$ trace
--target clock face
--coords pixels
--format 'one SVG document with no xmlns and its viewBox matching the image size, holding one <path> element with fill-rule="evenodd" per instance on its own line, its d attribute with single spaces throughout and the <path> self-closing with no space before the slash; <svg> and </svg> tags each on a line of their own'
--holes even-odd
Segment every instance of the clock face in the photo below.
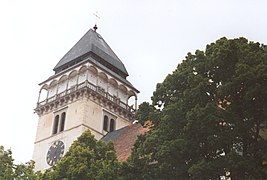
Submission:
<svg viewBox="0 0 267 180">
<path fill-rule="evenodd" d="M 57 161 L 61 159 L 64 153 L 64 148 L 65 146 L 63 142 L 61 141 L 55 141 L 50 147 L 47 153 L 47 155 L 46 160 L 48 165 L 53 166 Z"/>
</svg>

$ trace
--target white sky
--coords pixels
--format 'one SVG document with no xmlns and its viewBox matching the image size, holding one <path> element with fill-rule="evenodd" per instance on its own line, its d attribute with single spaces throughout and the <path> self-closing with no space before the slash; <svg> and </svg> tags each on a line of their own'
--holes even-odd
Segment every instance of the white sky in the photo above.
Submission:
<svg viewBox="0 0 267 180">
<path fill-rule="evenodd" d="M 140 91 L 139 98 L 139 103 L 150 100 L 157 83 L 163 81 L 167 74 L 172 72 L 188 52 L 193 52 L 197 49 L 204 50 L 206 45 L 222 37 L 233 38 L 242 36 L 254 41 L 267 44 L 266 34 L 267 30 L 267 0 L 261 0 L 155 0 L 45 0 L 0 0 L 0 58 L 1 65 L 0 78 L 1 86 L 0 91 L 1 97 L 0 144 L 12 149 L 14 158 L 16 163 L 29 161 L 32 155 L 38 117 L 33 111 L 36 105 L 39 88 L 38 84 L 54 74 L 52 70 L 57 63 L 63 56 L 95 23 L 94 12 L 98 11 L 100 18 L 98 25 L 98 31 L 123 62 L 129 74 L 128 80 Z"/>
</svg>

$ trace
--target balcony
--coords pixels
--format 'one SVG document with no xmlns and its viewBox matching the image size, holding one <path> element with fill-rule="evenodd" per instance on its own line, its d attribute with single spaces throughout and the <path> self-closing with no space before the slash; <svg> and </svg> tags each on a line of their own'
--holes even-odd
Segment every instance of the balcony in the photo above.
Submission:
<svg viewBox="0 0 267 180">
<path fill-rule="evenodd" d="M 102 88 L 93 84 L 88 81 L 85 81 L 64 91 L 37 103 L 37 107 L 35 108 L 35 112 L 39 114 L 48 111 L 60 103 L 62 103 L 66 102 L 74 97 L 78 98 L 79 96 L 85 92 L 91 96 L 96 97 L 93 99 L 97 99 L 107 105 L 112 105 L 117 111 L 127 115 L 128 118 L 129 116 L 131 120 L 132 119 L 135 112 L 135 109 L 124 102 L 123 102 L 118 98 L 117 97 L 112 95 L 107 92 Z"/>
</svg>

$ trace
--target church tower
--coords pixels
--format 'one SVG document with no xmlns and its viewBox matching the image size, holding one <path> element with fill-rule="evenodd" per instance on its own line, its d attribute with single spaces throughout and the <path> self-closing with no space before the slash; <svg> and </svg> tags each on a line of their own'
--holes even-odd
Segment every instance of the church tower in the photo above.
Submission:
<svg viewBox="0 0 267 180">
<path fill-rule="evenodd" d="M 53 70 L 56 73 L 40 84 L 39 98 L 35 110 L 39 117 L 34 147 L 33 158 L 35 162 L 35 170 L 44 170 L 50 167 L 64 155 L 74 140 L 86 130 L 90 130 L 97 140 L 101 138 L 109 132 L 122 128 L 131 124 L 133 120 L 133 116 L 137 105 L 137 95 L 139 92 L 126 78 L 128 74 L 124 65 L 105 41 L 101 35 L 96 32 L 96 25 L 94 29 L 90 29 L 63 57 L 56 65 Z"/>
</svg>

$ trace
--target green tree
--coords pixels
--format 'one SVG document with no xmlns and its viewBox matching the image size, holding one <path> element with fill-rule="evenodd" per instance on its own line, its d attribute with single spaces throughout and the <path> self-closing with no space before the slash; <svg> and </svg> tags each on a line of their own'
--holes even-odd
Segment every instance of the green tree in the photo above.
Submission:
<svg viewBox="0 0 267 180">
<path fill-rule="evenodd" d="M 47 180 L 48 179 L 54 180 L 59 179 L 57 180 L 67 179 L 76 180 L 74 179 L 81 180 L 94 179 L 99 180 L 118 179 L 118 172 L 119 164 L 117 160 L 114 148 L 112 143 L 106 143 L 101 141 L 97 141 L 94 137 L 89 131 L 85 131 L 71 146 L 66 154 L 53 168 L 48 170 L 42 175 L 41 179 Z"/>
<path fill-rule="evenodd" d="M 244 38 L 232 39 L 222 38 L 213 43 L 207 45 L 205 51 L 196 50 L 195 54 L 188 53 L 185 59 L 172 73 L 168 75 L 162 83 L 157 84 L 157 88 L 152 97 L 152 108 L 146 103 L 145 108 L 140 108 L 139 117 L 150 117 L 155 127 L 147 134 L 139 138 L 133 150 L 132 155 L 128 162 L 123 166 L 123 170 L 138 179 L 218 179 L 222 176 L 228 176 L 234 179 L 266 179 L 267 143 L 262 136 L 265 131 L 267 116 L 267 52 L 265 46 L 254 42 L 249 42 Z M 130 172 L 137 172 L 137 176 Z"/>
<path fill-rule="evenodd" d="M 0 179 L 2 180 L 6 179 L 7 180 L 13 180 L 14 175 L 13 168 L 14 168 L 12 154 L 11 150 L 9 150 L 5 151 L 3 146 L 0 146 Z"/>
<path fill-rule="evenodd" d="M 20 164 L 18 165 L 14 164 L 14 161 L 12 157 L 12 151 L 10 150 L 5 150 L 3 146 L 0 146 L 0 180 L 24 180 L 37 180 L 38 178 L 38 174 L 33 171 L 34 167 L 34 162 L 32 161 L 27 162 L 24 164 Z"/>
<path fill-rule="evenodd" d="M 135 119 L 139 121 L 138 122 L 142 124 L 143 126 L 145 123 L 145 122 L 151 119 L 153 119 L 152 114 L 149 112 L 152 112 L 154 109 L 154 107 L 147 102 L 144 102 L 140 104 L 139 107 L 139 108 L 135 115 Z"/>
<path fill-rule="evenodd" d="M 37 180 L 39 176 L 39 173 L 41 172 L 34 172 L 34 161 L 31 161 L 27 162 L 25 164 L 21 164 L 15 165 L 15 169 L 14 174 L 15 178 L 13 179 L 22 180 Z"/>
</svg>

